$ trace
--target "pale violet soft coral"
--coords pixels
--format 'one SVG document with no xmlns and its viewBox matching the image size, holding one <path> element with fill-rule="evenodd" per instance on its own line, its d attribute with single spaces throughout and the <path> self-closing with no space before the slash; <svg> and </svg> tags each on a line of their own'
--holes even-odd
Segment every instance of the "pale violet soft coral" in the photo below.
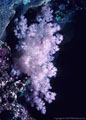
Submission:
<svg viewBox="0 0 86 120">
<path fill-rule="evenodd" d="M 14 31 L 15 34 L 19 40 L 19 44 L 16 47 L 16 49 L 20 52 L 22 51 L 21 57 L 19 58 L 15 58 L 16 63 L 21 72 L 27 74 L 31 79 L 31 86 L 32 86 L 34 91 L 33 92 L 31 96 L 28 95 L 28 101 L 30 101 L 32 105 L 36 105 L 37 110 L 42 110 L 40 111 L 44 114 L 46 113 L 46 109 L 45 102 L 46 100 L 49 104 L 50 103 L 54 100 L 55 100 L 56 93 L 55 92 L 51 92 L 50 89 L 52 89 L 51 85 L 50 84 L 50 78 L 55 77 L 57 72 L 57 68 L 53 65 L 53 62 L 52 62 L 54 58 L 53 55 L 54 54 L 58 51 L 59 51 L 59 47 L 58 45 L 62 42 L 63 38 L 63 36 L 57 32 L 60 30 L 60 26 L 56 23 L 52 22 L 53 20 L 53 16 L 52 14 L 53 12 L 49 6 L 50 5 L 47 5 L 43 7 L 40 15 L 38 15 L 36 19 L 37 19 L 38 23 L 35 23 L 31 25 L 28 27 L 27 23 L 27 19 L 23 16 L 21 16 L 20 21 L 18 19 L 14 20 L 16 21 L 16 28 Z"/>
</svg>

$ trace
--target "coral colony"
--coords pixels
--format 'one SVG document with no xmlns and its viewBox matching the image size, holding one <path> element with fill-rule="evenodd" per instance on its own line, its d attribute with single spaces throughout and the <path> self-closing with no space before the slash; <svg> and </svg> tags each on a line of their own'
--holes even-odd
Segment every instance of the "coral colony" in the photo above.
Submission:
<svg viewBox="0 0 86 120">
<path fill-rule="evenodd" d="M 4 110 L 11 111 L 14 115 L 11 120 L 14 120 L 18 118 L 21 118 L 21 120 L 26 120 L 31 119 L 28 109 L 18 102 L 19 93 L 25 98 L 27 102 L 31 104 L 32 107 L 37 107 L 35 108 L 43 114 L 47 113 L 46 112 L 46 102 L 51 103 L 55 100 L 56 94 L 55 92 L 51 92 L 52 86 L 50 85 L 50 81 L 52 77 L 55 77 L 57 72 L 57 68 L 53 65 L 54 56 L 53 56 L 58 50 L 59 52 L 59 45 L 62 41 L 64 36 L 59 33 L 60 29 L 61 29 L 59 24 L 53 20 L 53 11 L 47 3 L 46 5 L 42 7 L 41 14 L 37 15 L 36 20 L 37 22 L 32 24 L 28 26 L 27 23 L 27 19 L 23 16 L 20 17 L 20 19 L 16 18 L 15 20 L 15 24 L 16 26 L 14 30 L 14 33 L 18 40 L 18 44 L 16 46 L 16 52 L 17 56 L 13 58 L 13 65 L 9 62 L 11 58 L 11 49 L 6 45 L 2 44 L 0 47 L 0 75 L 1 73 L 0 82 L 0 113 L 4 111 Z"/>
<path fill-rule="evenodd" d="M 59 45 L 63 39 L 63 36 L 58 33 L 59 29 L 60 31 L 60 27 L 58 24 L 50 22 L 53 20 L 52 12 L 53 12 L 48 5 L 47 5 L 43 7 L 41 12 L 42 16 L 40 15 L 36 16 L 38 17 L 36 18 L 38 23 L 31 24 L 28 28 L 27 24 L 27 20 L 23 15 L 18 23 L 18 19 L 16 19 L 16 29 L 14 30 L 15 34 L 18 38 L 19 39 L 19 43 L 16 48 L 19 51 L 23 51 L 23 53 L 20 58 L 15 58 L 18 68 L 21 72 L 27 74 L 29 77 L 30 75 L 32 89 L 34 89 L 30 97 L 28 93 L 28 100 L 32 102 L 32 105 L 36 105 L 37 110 L 41 110 L 41 111 L 44 115 L 46 112 L 45 102 L 43 101 L 48 101 L 46 102 L 50 103 L 54 100 L 55 100 L 56 93 L 50 91 L 52 88 L 50 84 L 50 78 L 54 76 L 55 78 L 57 70 L 57 69 L 58 68 L 54 67 L 52 60 L 53 61 L 54 58 L 53 55 L 54 54 L 59 50 L 58 44 Z M 56 35 L 53 34 L 57 33 L 56 34 Z"/>
</svg>

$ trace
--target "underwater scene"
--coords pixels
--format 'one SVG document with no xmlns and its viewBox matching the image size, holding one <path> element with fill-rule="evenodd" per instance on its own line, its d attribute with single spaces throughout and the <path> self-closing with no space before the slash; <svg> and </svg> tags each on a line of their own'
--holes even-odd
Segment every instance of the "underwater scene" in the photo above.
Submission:
<svg viewBox="0 0 86 120">
<path fill-rule="evenodd" d="M 72 120 L 70 119 L 85 120 L 86 118 L 86 77 L 85 56 L 86 52 L 85 48 L 86 48 L 86 4 L 86 0 L 0 0 L 0 120 L 64 120 Z"/>
</svg>

